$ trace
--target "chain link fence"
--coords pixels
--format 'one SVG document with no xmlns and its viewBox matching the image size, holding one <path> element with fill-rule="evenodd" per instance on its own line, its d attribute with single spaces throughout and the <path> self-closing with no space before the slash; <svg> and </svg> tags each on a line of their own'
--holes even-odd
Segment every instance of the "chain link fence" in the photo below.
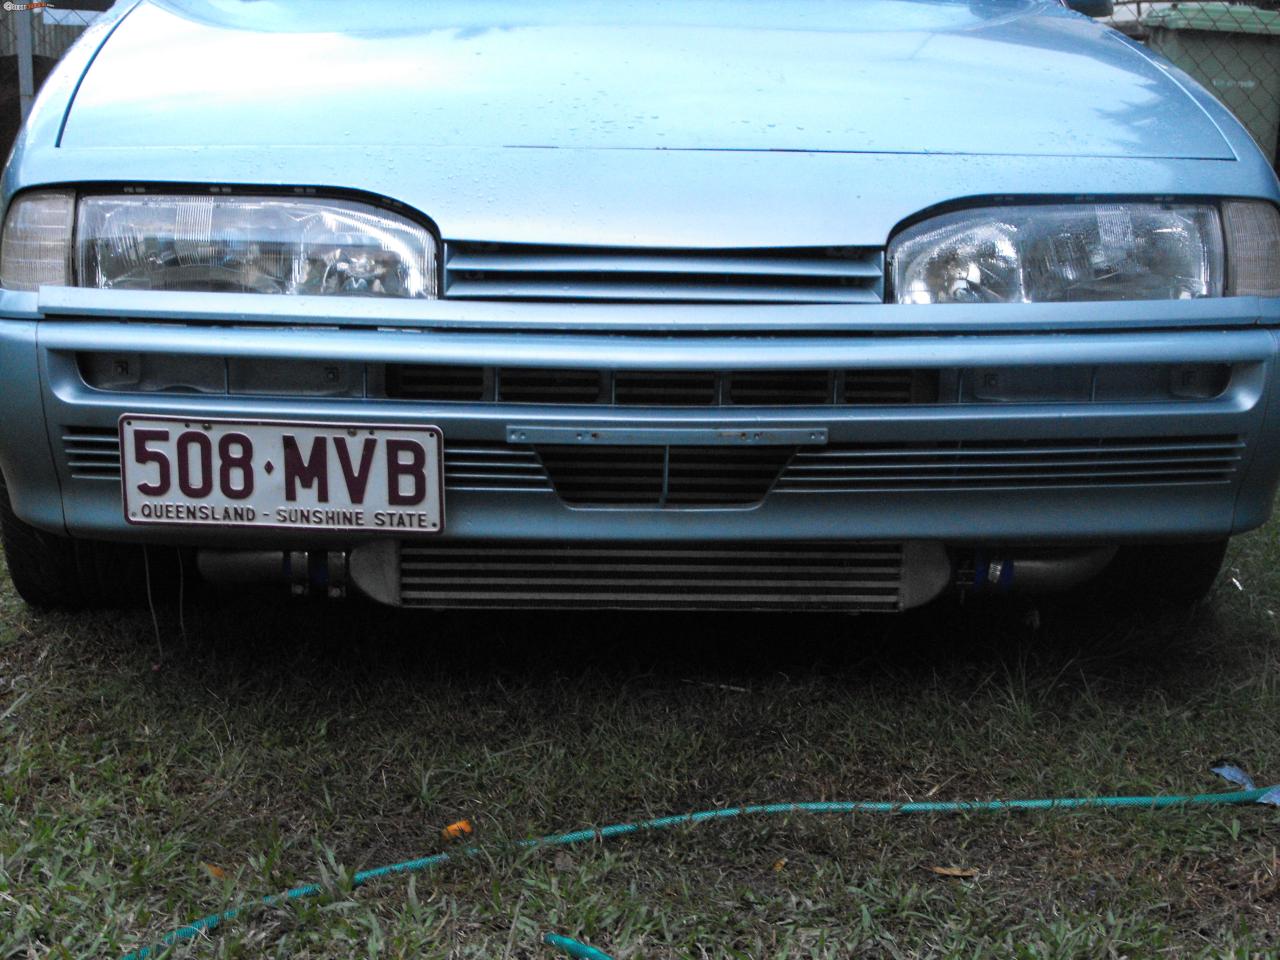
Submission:
<svg viewBox="0 0 1280 960">
<path fill-rule="evenodd" d="M 54 6 L 42 6 L 38 4 L 5 3 L 0 11 L 0 150 L 6 151 L 28 111 L 35 94 L 58 60 L 87 26 L 110 4 L 110 0 L 65 0 Z"/>
<path fill-rule="evenodd" d="M 1280 171 L 1280 0 L 1218 0 L 1206 3 L 1180 0 L 1118 0 L 1111 25 L 1159 51 L 1210 89 L 1239 117 Z M 5 3 L 0 11 L 0 150 L 7 150 L 39 87 L 58 59 L 99 13 L 109 7 L 112 0 L 62 0 L 52 7 L 38 3 Z"/>
<path fill-rule="evenodd" d="M 1219 97 L 1246 126 L 1267 155 L 1280 170 L 1280 0 L 1241 0 L 1234 2 L 1156 2 L 1149 0 L 1117 3 L 1112 25 L 1153 48 L 1181 67 Z"/>
</svg>

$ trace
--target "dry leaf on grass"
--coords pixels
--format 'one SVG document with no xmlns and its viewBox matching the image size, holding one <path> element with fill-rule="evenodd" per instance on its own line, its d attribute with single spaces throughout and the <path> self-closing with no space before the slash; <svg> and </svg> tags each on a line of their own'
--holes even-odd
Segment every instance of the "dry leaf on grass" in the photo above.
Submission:
<svg viewBox="0 0 1280 960">
<path fill-rule="evenodd" d="M 931 866 L 927 868 L 933 873 L 939 876 L 951 878 L 971 878 L 975 877 L 979 874 L 979 870 L 975 868 L 948 866 Z"/>
</svg>

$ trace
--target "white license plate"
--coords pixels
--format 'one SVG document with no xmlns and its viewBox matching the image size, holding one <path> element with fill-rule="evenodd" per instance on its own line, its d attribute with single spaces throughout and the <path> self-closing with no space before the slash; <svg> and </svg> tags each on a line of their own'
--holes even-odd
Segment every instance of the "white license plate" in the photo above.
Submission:
<svg viewBox="0 0 1280 960">
<path fill-rule="evenodd" d="M 119 423 L 124 510 L 127 521 L 139 524 L 200 525 L 383 532 L 396 535 L 437 533 L 444 527 L 442 437 L 439 428 L 354 424 L 178 419 L 126 414 Z"/>
</svg>

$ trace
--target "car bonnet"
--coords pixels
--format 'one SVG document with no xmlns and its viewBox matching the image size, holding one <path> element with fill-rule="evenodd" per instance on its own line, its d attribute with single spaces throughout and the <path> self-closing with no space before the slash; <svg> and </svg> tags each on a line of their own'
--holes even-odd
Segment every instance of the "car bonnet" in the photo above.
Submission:
<svg viewBox="0 0 1280 960">
<path fill-rule="evenodd" d="M 1232 149 L 1212 120 L 1167 68 L 1112 32 L 1055 4 L 1036 0 L 797 0 L 784 4 L 731 0 L 646 4 L 463 2 L 306 3 L 275 0 L 221 3 L 145 2 L 124 18 L 91 64 L 69 108 L 60 147 L 324 146 L 743 151 L 1234 159 Z"/>
</svg>

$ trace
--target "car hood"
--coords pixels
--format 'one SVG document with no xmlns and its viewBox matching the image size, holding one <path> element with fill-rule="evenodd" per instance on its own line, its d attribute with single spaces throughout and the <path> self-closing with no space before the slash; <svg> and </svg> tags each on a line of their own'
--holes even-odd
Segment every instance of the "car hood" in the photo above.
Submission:
<svg viewBox="0 0 1280 960">
<path fill-rule="evenodd" d="M 1165 70 L 1112 31 L 1043 0 L 690 0 L 640 3 L 508 2 L 277 0 L 145 1 L 122 20 L 91 64 L 70 107 L 60 142 L 63 147 L 338 145 L 405 148 L 505 147 L 636 150 L 710 150 L 1230 159 L 1234 153 L 1211 119 Z"/>
</svg>

